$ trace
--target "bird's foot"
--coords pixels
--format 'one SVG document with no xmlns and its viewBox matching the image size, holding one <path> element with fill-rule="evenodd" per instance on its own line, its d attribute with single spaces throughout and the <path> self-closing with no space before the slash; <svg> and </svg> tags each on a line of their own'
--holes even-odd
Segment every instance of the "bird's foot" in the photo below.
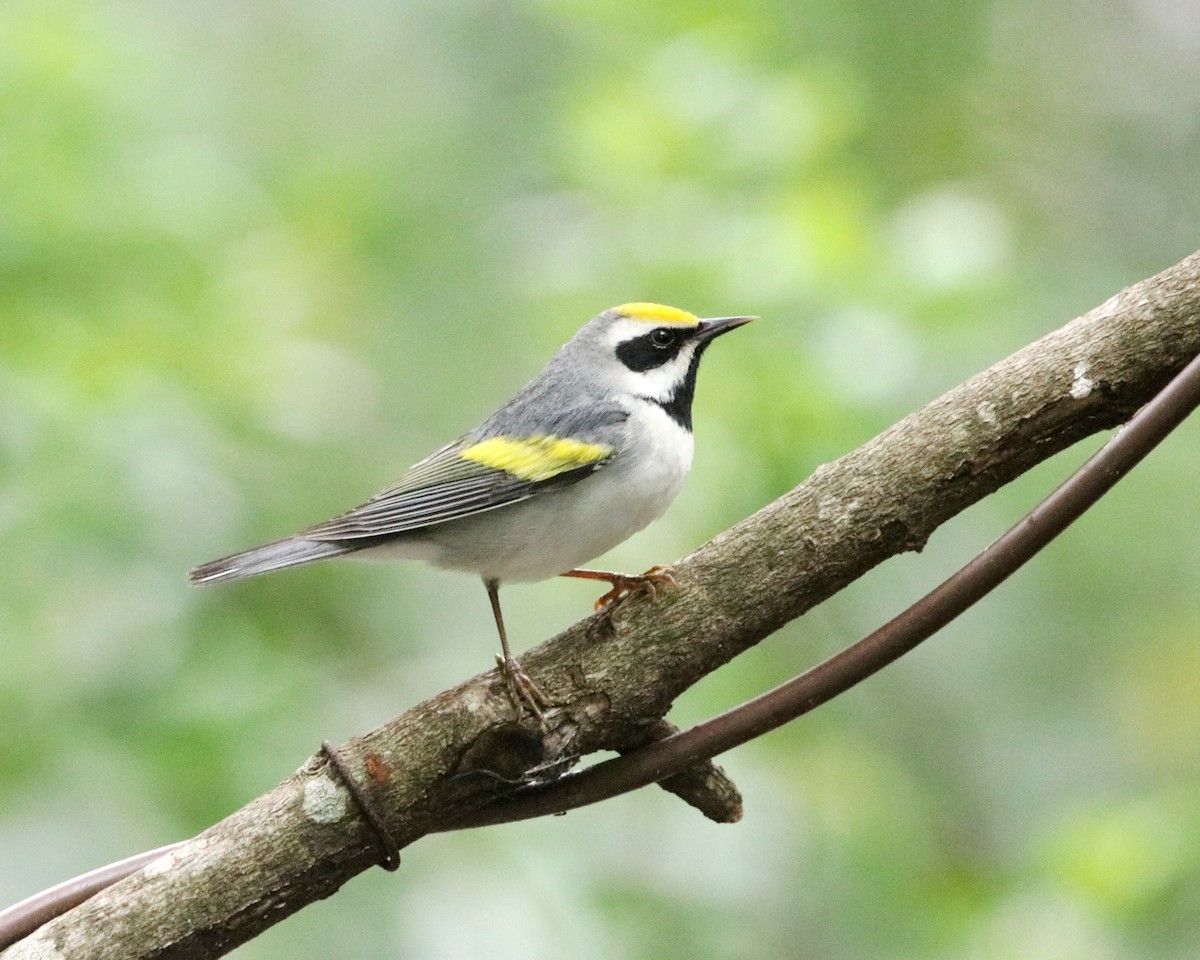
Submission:
<svg viewBox="0 0 1200 960">
<path fill-rule="evenodd" d="M 516 658 L 510 657 L 506 658 L 503 654 L 496 654 L 496 662 L 505 680 L 511 702 L 519 715 L 529 711 L 541 725 L 545 724 L 544 710 L 552 706 L 552 703 L 525 672 Z"/>
<path fill-rule="evenodd" d="M 567 571 L 563 576 L 600 580 L 607 582 L 611 585 L 611 589 L 596 601 L 594 607 L 597 612 L 610 613 L 628 601 L 638 597 L 657 598 L 663 591 L 676 588 L 677 584 L 670 566 L 656 565 L 642 574 L 634 575 L 606 571 L 580 570 Z"/>
</svg>

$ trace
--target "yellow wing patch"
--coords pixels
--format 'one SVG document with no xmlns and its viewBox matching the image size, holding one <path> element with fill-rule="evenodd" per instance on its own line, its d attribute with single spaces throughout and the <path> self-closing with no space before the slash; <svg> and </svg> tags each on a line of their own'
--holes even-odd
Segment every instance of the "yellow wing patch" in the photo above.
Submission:
<svg viewBox="0 0 1200 960">
<path fill-rule="evenodd" d="M 699 319 L 694 315 L 678 308 L 649 302 L 637 302 L 624 304 L 615 308 L 618 313 L 628 318 L 653 324 L 659 324 L 663 323 L 688 326 L 695 326 L 699 324 Z"/>
<path fill-rule="evenodd" d="M 540 482 L 581 467 L 598 464 L 612 454 L 612 447 L 559 438 L 549 434 L 522 438 L 499 436 L 478 442 L 460 452 L 460 457 L 506 473 L 520 480 Z"/>
</svg>

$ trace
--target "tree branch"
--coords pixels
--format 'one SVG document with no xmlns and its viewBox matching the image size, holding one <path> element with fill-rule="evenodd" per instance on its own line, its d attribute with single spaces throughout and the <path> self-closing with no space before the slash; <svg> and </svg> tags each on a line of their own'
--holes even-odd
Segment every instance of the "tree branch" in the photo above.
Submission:
<svg viewBox="0 0 1200 960">
<path fill-rule="evenodd" d="M 893 554 L 920 547 L 939 524 L 1035 464 L 1092 432 L 1121 423 L 1200 352 L 1200 258 L 1198 254 L 1121 294 L 943 396 L 844 458 L 822 467 L 800 486 L 717 538 L 675 567 L 680 590 L 651 603 L 633 604 L 607 621 L 592 616 L 522 657 L 525 668 L 557 705 L 545 734 L 532 725 L 513 723 L 501 681 L 492 672 L 445 692 L 339 749 L 386 818 L 386 829 L 401 846 L 465 818 L 534 770 L 557 772 L 558 765 L 599 748 L 625 749 L 647 739 L 680 691 Z M 3 957 L 208 957 L 221 954 L 314 899 L 329 895 L 376 859 L 373 836 L 321 758 L 313 758 L 297 774 L 220 823 L 6 951 Z"/>
<path fill-rule="evenodd" d="M 902 613 L 856 643 L 782 685 L 686 731 L 657 740 L 636 751 L 541 786 L 532 787 L 500 799 L 475 812 L 453 828 L 479 827 L 563 812 L 625 793 L 672 775 L 677 770 L 750 741 L 822 705 L 911 651 L 993 590 L 1090 508 L 1200 405 L 1200 356 L 1196 357 L 1110 441 L 1048 497 L 986 549 Z"/>
</svg>

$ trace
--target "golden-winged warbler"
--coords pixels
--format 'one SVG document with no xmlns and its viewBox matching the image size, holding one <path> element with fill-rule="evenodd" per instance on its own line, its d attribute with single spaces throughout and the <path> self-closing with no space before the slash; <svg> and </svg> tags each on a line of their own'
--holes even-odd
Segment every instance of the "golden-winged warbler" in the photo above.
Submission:
<svg viewBox="0 0 1200 960">
<path fill-rule="evenodd" d="M 590 321 L 552 357 L 540 374 L 478 427 L 412 466 L 398 481 L 354 509 L 285 538 L 193 568 L 188 578 L 195 584 L 232 580 L 327 558 L 357 554 L 416 559 L 481 575 L 490 599 L 504 655 L 497 657 L 513 695 L 522 697 L 538 716 L 545 700 L 511 654 L 499 606 L 498 587 L 504 583 L 536 581 L 559 575 L 606 581 L 613 588 L 596 602 L 601 609 L 629 595 L 674 583 L 665 567 L 634 575 L 579 569 L 579 565 L 609 550 L 662 515 L 680 489 L 693 459 L 692 402 L 700 357 L 713 339 L 755 318 L 742 316 L 703 319 L 677 308 L 649 303 L 630 303 L 604 311 Z"/>
</svg>

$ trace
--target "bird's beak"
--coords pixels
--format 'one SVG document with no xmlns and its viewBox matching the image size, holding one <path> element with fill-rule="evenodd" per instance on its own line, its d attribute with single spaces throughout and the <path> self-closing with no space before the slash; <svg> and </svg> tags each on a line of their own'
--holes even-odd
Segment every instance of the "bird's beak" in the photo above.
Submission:
<svg viewBox="0 0 1200 960">
<path fill-rule="evenodd" d="M 693 338 L 703 343 L 709 341 L 720 335 L 759 318 L 755 316 L 736 316 L 734 317 L 706 318 L 699 321 L 699 328 Z"/>
</svg>

